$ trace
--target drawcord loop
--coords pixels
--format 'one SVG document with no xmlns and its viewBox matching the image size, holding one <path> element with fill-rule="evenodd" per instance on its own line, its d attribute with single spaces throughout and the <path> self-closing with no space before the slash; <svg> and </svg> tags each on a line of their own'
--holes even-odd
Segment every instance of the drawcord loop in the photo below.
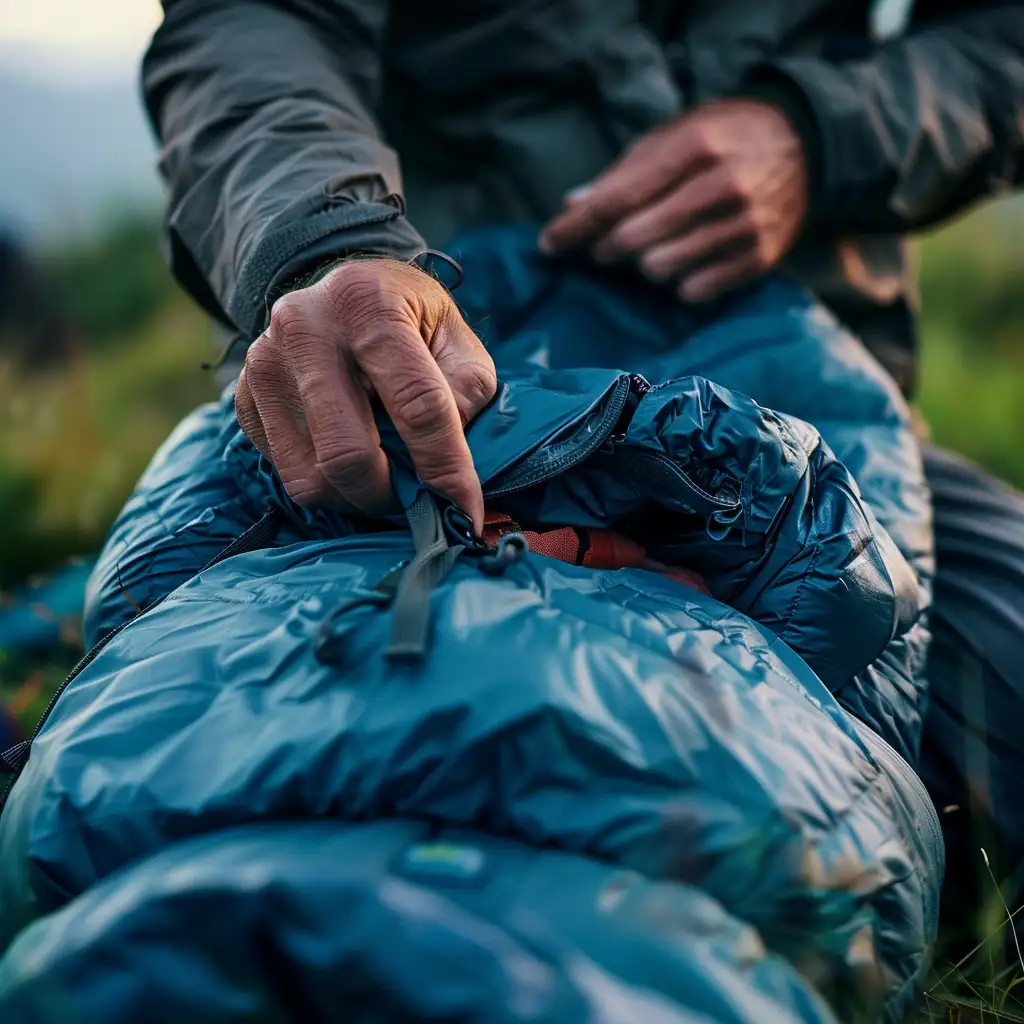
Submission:
<svg viewBox="0 0 1024 1024">
<path fill-rule="evenodd" d="M 314 651 L 318 660 L 325 663 L 333 660 L 332 651 L 348 632 L 337 633 L 334 628 L 339 619 L 363 607 L 386 608 L 393 600 L 401 574 L 408 565 L 408 561 L 401 561 L 379 580 L 371 590 L 362 592 L 341 601 L 319 624 L 314 642 Z"/>
<path fill-rule="evenodd" d="M 393 568 L 369 590 L 345 599 L 329 613 L 318 628 L 315 643 L 315 655 L 323 662 L 333 662 L 338 643 L 349 631 L 337 632 L 335 628 L 339 619 L 360 608 L 392 609 L 391 631 L 384 653 L 388 659 L 423 659 L 429 646 L 430 600 L 433 589 L 445 579 L 460 556 L 476 557 L 479 569 L 490 576 L 499 576 L 526 555 L 529 549 L 526 538 L 517 533 L 505 535 L 493 548 L 475 533 L 471 519 L 456 506 L 448 506 L 441 512 L 433 496 L 424 490 L 406 512 L 416 551 L 414 559 Z"/>
<path fill-rule="evenodd" d="M 521 560 L 529 551 L 527 539 L 521 533 L 510 533 L 500 538 L 493 554 L 481 556 L 478 562 L 479 569 L 489 576 L 502 576 L 507 568 Z"/>
<path fill-rule="evenodd" d="M 456 290 L 461 284 L 464 278 L 464 272 L 460 263 L 448 254 L 439 250 L 427 248 L 409 260 L 420 269 L 437 280 L 450 292 Z M 452 283 L 442 280 L 433 268 L 434 259 L 440 260 L 448 265 L 455 272 L 455 279 Z"/>
</svg>

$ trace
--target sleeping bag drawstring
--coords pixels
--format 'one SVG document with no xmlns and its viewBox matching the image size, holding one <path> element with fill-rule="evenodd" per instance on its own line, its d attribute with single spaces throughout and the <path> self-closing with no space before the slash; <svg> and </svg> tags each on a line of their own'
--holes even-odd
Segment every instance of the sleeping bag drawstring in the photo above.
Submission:
<svg viewBox="0 0 1024 1024">
<path fill-rule="evenodd" d="M 320 624 L 315 641 L 315 654 L 324 663 L 336 661 L 339 643 L 349 631 L 336 629 L 340 620 L 359 608 L 391 608 L 392 618 L 389 640 L 384 652 L 386 658 L 424 658 L 429 645 L 430 601 L 432 590 L 448 575 L 458 558 L 464 554 L 477 558 L 479 568 L 490 575 L 501 575 L 508 566 L 520 560 L 528 551 L 527 541 L 520 533 L 504 535 L 493 548 L 475 533 L 471 519 L 454 506 L 448 506 L 442 514 L 433 495 L 424 490 L 406 512 L 416 554 L 412 560 L 394 567 L 369 590 L 345 600 L 331 611 Z"/>
</svg>

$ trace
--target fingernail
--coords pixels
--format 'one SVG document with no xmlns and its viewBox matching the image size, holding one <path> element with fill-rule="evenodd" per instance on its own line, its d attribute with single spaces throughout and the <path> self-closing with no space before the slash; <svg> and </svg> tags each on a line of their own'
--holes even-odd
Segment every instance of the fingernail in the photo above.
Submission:
<svg viewBox="0 0 1024 1024">
<path fill-rule="evenodd" d="M 537 246 L 537 250 L 544 255 L 551 255 L 554 251 L 554 247 L 546 234 L 541 234 L 538 239 Z"/>
<path fill-rule="evenodd" d="M 571 203 L 576 202 L 582 199 L 590 192 L 592 187 L 590 183 L 586 183 L 569 190 L 564 196 L 564 203 Z"/>
</svg>

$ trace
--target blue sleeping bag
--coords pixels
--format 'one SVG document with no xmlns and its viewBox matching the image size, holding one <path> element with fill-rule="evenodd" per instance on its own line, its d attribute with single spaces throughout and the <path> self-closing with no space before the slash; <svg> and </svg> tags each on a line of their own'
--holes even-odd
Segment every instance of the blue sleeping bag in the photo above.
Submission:
<svg viewBox="0 0 1024 1024">
<path fill-rule="evenodd" d="M 457 298 L 499 365 L 500 393 L 467 434 L 488 504 L 529 529 L 565 526 L 612 529 L 639 542 L 657 561 L 700 572 L 710 595 L 644 569 L 596 570 L 525 552 L 511 537 L 491 551 L 464 535 L 458 511 L 422 487 L 394 430 L 379 424 L 406 516 L 372 523 L 297 507 L 237 426 L 231 396 L 190 416 L 159 451 L 113 530 L 90 584 L 86 633 L 105 642 L 69 682 L 32 742 L 7 754 L 12 780 L 0 820 L 0 1011 L 6 1021 L 422 1021 L 796 1022 L 904 1018 L 913 1006 L 935 933 L 943 854 L 936 815 L 912 769 L 923 711 L 931 546 L 926 490 L 905 407 L 864 349 L 796 288 L 775 279 L 698 316 L 660 292 L 610 274 L 535 258 L 529 230 L 481 231 L 455 247 L 467 274 Z"/>
</svg>

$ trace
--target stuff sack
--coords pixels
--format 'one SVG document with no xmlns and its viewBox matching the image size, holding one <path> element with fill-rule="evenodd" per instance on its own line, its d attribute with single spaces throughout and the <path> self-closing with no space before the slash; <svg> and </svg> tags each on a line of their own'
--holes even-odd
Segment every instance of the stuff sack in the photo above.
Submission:
<svg viewBox="0 0 1024 1024">
<path fill-rule="evenodd" d="M 615 1019 L 613 993 L 650 1000 L 645 1020 L 900 1019 L 912 1005 L 934 935 L 943 854 L 934 809 L 898 749 L 910 735 L 921 684 L 904 654 L 922 635 L 929 551 L 902 408 L 839 328 L 808 332 L 809 300 L 775 283 L 723 310 L 715 328 L 750 329 L 746 304 L 777 313 L 797 346 L 814 350 L 831 386 L 865 390 L 874 402 L 834 406 L 878 414 L 864 428 L 895 451 L 885 462 L 853 458 L 859 481 L 817 429 L 699 376 L 533 366 L 511 357 L 522 335 L 490 340 L 503 368 L 500 395 L 468 432 L 489 505 L 526 530 L 608 529 L 639 544 L 660 563 L 698 573 L 709 593 L 644 568 L 596 569 L 506 545 L 499 552 L 460 534 L 458 514 L 422 488 L 393 432 L 380 425 L 409 518 L 369 523 L 295 507 L 235 423 L 229 398 L 192 416 L 161 451 L 116 527 L 93 578 L 90 629 L 127 624 L 72 678 L 28 748 L 0 819 L 0 946 L 24 932 L 0 964 L 0 1007 L 25 1008 L 43 991 L 61 991 L 113 1020 L 129 1020 L 142 986 L 184 1007 L 200 965 L 209 964 L 210 1006 L 247 1006 L 256 1019 L 280 1018 L 282 988 L 259 981 L 248 946 L 229 963 L 200 942 L 206 905 L 246 935 L 256 926 L 274 950 L 275 969 L 315 988 L 317 963 L 347 963 L 369 935 L 389 936 L 354 967 L 344 1001 L 310 999 L 311 1019 L 351 1020 L 360 1012 L 433 1020 L 453 1006 L 467 1019 L 504 1019 L 508 978 L 490 967 L 453 989 L 445 950 L 513 939 L 539 957 L 574 1011 L 536 1019 Z M 499 837 L 517 852 L 469 908 L 459 876 L 423 874 L 399 912 L 382 898 L 381 877 L 346 881 L 361 863 L 348 838 L 356 821 L 455 832 L 487 861 Z M 685 923 L 664 922 L 673 955 L 706 981 L 684 992 L 646 951 L 666 936 L 656 922 L 602 929 L 596 894 L 556 878 L 620 870 L 690 914 Z M 128 985 L 117 983 L 106 951 L 142 930 L 195 970 L 137 962 Z M 872 672 L 885 679 L 893 713 L 882 730 L 849 713 L 845 693 L 869 693 Z M 302 821 L 318 823 L 337 870 L 301 872 Z M 562 335 L 559 289 L 607 290 L 576 269 L 559 268 L 547 312 Z M 544 850 L 564 859 L 533 888 L 514 867 Z M 340 891 L 356 885 L 358 914 L 335 913 Z M 584 962 L 605 988 L 602 1002 L 578 980 Z M 256 871 L 232 873 L 240 836 Z M 408 834 L 394 857 L 415 859 L 422 833 Z M 261 917 L 269 885 L 283 914 Z M 488 266 L 467 260 L 467 286 Z M 680 362 L 697 334 L 677 338 Z M 854 438 L 843 420 L 832 437 Z"/>
</svg>

